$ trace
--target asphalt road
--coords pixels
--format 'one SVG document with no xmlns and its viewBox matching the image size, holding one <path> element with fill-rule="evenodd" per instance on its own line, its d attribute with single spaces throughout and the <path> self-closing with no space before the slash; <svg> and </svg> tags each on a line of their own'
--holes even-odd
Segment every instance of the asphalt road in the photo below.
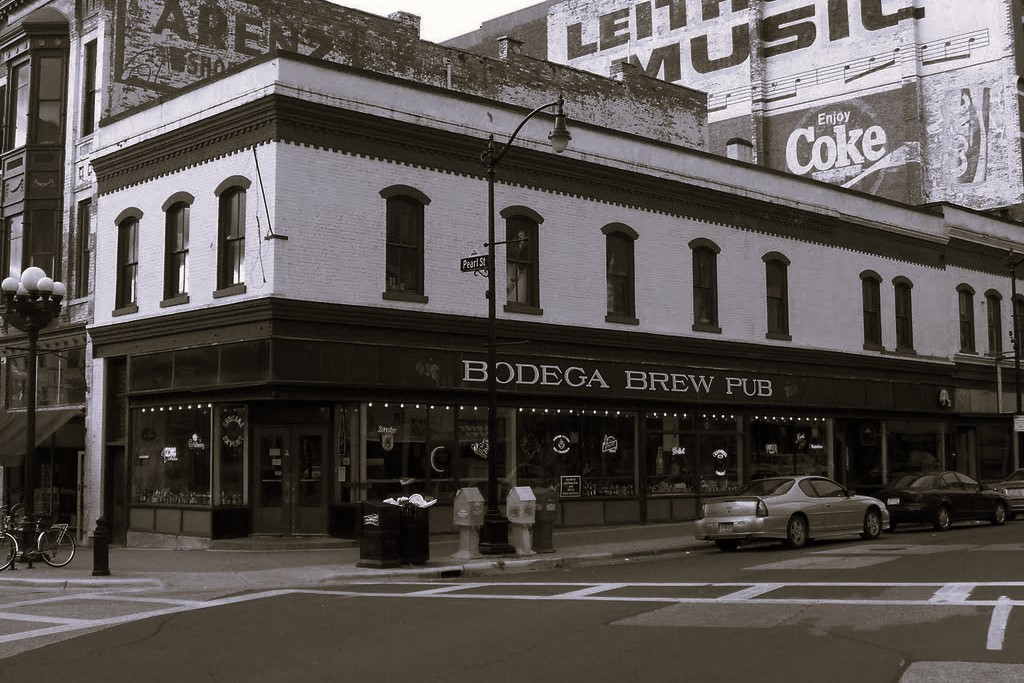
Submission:
<svg viewBox="0 0 1024 683">
<path fill-rule="evenodd" d="M 232 595 L 194 595 L 150 593 L 3 596 L 0 609 L 53 620 L 54 629 L 75 627 L 74 619 L 92 619 L 93 631 L 3 659 L 4 670 L 77 681 L 405 681 L 606 681 L 643 680 L 917 683 L 943 681 L 1000 683 L 1024 678 L 1024 521 L 1000 527 L 978 526 L 938 534 L 927 529 L 899 531 L 874 542 L 821 542 L 796 552 L 769 545 L 724 554 L 712 549 L 659 559 L 513 575 L 434 581 L 341 583 Z"/>
</svg>

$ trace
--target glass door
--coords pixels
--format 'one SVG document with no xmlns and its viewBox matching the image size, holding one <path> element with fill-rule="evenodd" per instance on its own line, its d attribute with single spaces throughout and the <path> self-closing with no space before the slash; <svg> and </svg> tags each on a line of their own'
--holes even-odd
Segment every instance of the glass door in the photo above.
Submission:
<svg viewBox="0 0 1024 683">
<path fill-rule="evenodd" d="M 292 535 L 323 534 L 326 529 L 327 510 L 324 477 L 326 440 L 322 429 L 318 426 L 306 427 L 259 427 L 255 433 L 257 466 L 258 476 L 254 485 L 253 532 L 257 534 Z"/>
</svg>

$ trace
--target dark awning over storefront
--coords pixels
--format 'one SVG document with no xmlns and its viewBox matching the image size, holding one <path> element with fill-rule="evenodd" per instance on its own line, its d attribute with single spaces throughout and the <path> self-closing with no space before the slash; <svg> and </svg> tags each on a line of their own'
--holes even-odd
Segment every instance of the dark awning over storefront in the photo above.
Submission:
<svg viewBox="0 0 1024 683">
<path fill-rule="evenodd" d="M 26 412 L 8 412 L 0 414 L 0 466 L 20 466 L 25 454 L 26 442 Z M 38 446 L 74 417 L 82 414 L 82 410 L 78 408 L 71 409 L 43 410 L 36 410 L 35 446 Z"/>
</svg>

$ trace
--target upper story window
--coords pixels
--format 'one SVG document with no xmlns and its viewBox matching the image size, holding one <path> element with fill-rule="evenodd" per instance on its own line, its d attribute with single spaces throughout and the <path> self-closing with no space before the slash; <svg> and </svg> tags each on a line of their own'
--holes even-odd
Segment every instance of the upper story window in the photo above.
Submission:
<svg viewBox="0 0 1024 683">
<path fill-rule="evenodd" d="M 717 269 L 717 259 L 721 249 L 710 240 L 699 238 L 691 241 L 688 245 L 692 251 L 693 301 L 693 331 L 721 332 L 719 324 Z"/>
<path fill-rule="evenodd" d="M 53 8 L 44 7 L 31 12 L 13 24 L 10 30 L 5 33 L 4 54 L 14 55 L 7 65 L 8 99 L 4 145 L 7 150 L 33 145 L 59 145 L 64 139 L 63 119 L 66 108 L 66 77 L 68 34 L 67 18 Z"/>
<path fill-rule="evenodd" d="M 174 195 L 164 203 L 165 221 L 164 304 L 182 303 L 181 298 L 188 296 L 189 265 L 188 261 L 189 251 L 189 220 L 190 206 L 195 199 L 190 195 L 182 192 Z"/>
<path fill-rule="evenodd" d="M 788 268 L 791 262 L 788 258 L 777 252 L 771 252 L 761 257 L 765 263 L 766 291 L 767 323 L 767 338 L 790 340 L 788 308 Z"/>
<path fill-rule="evenodd" d="M 865 271 L 860 275 L 862 283 L 862 306 L 864 341 L 863 345 L 865 349 L 874 350 L 882 350 L 881 310 L 880 291 L 881 277 L 873 271 Z"/>
<path fill-rule="evenodd" d="M 1003 330 L 1001 304 L 1001 295 L 998 291 L 992 290 L 988 290 L 985 295 L 987 318 L 988 355 L 993 356 L 998 356 L 1002 353 L 1003 347 L 1002 341 L 1003 337 Z"/>
<path fill-rule="evenodd" d="M 142 212 L 135 209 L 127 209 L 120 214 L 115 222 L 118 230 L 115 296 L 115 312 L 122 311 L 137 310 L 138 245 L 140 220 L 142 216 Z"/>
<path fill-rule="evenodd" d="M 94 133 L 96 127 L 99 99 L 97 71 L 97 41 L 94 39 L 84 44 L 82 59 L 82 96 L 81 119 L 81 135 L 85 136 Z"/>
<path fill-rule="evenodd" d="M 30 209 L 27 213 L 15 213 L 4 218 L 4 241 L 5 261 L 10 272 L 20 272 L 31 266 L 41 267 L 51 278 L 60 279 L 60 240 L 58 234 L 60 228 L 57 210 L 49 208 Z"/>
<path fill-rule="evenodd" d="M 893 280 L 895 300 L 896 346 L 896 351 L 914 351 L 912 303 L 912 282 L 904 277 L 898 277 Z"/>
<path fill-rule="evenodd" d="M 958 298 L 960 351 L 964 353 L 976 353 L 974 306 L 974 289 L 964 283 L 956 287 Z"/>
<path fill-rule="evenodd" d="M 384 189 L 379 193 L 386 199 L 386 246 L 385 291 L 382 298 L 421 302 L 426 303 L 424 283 L 424 235 L 425 207 L 431 200 L 420 191 L 408 186 L 397 185 Z"/>
<path fill-rule="evenodd" d="M 506 220 L 506 301 L 505 310 L 524 313 L 540 313 L 539 280 L 539 225 L 543 222 L 543 218 L 527 207 L 516 206 L 503 209 L 500 215 Z"/>
<path fill-rule="evenodd" d="M 244 290 L 245 274 L 246 193 L 252 182 L 245 177 L 236 176 L 223 181 L 215 192 L 219 202 L 218 225 L 217 278 L 217 291 L 214 296 L 239 293 L 235 290 Z"/>
<path fill-rule="evenodd" d="M 1024 330 L 1024 295 L 1018 293 L 1013 302 L 1013 307 L 1010 336 L 1013 349 L 1020 348 L 1020 336 L 1021 330 Z"/>
<path fill-rule="evenodd" d="M 75 287 L 75 297 L 86 297 L 90 291 L 91 248 L 90 244 L 92 215 L 92 203 L 89 198 L 78 203 L 76 226 L 75 267 L 76 276 Z"/>
<path fill-rule="evenodd" d="M 613 223 L 602 228 L 602 232 L 606 235 L 606 268 L 607 308 L 606 321 L 615 322 L 637 323 L 635 305 L 635 277 L 634 244 L 639 235 L 631 228 L 623 224 Z"/>
</svg>

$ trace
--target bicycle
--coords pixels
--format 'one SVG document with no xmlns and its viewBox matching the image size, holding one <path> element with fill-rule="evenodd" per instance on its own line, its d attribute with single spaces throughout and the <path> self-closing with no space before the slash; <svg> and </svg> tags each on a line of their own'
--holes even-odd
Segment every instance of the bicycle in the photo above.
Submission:
<svg viewBox="0 0 1024 683">
<path fill-rule="evenodd" d="M 69 531 L 69 525 L 65 523 L 54 523 L 49 514 L 34 514 L 31 521 L 33 525 L 31 532 L 35 534 L 35 547 L 21 553 L 21 559 L 30 563 L 39 559 L 54 567 L 64 567 L 73 559 L 77 547 L 73 535 Z M 25 524 L 30 522 L 23 514 L 18 515 L 19 507 L 23 512 L 23 506 L 16 505 L 4 521 L 3 536 L 0 542 L 0 570 L 9 568 L 20 551 L 19 537 L 25 537 Z M 13 556 L 4 566 L 4 561 L 7 557 L 11 541 L 13 541 Z"/>
<path fill-rule="evenodd" d="M 6 513 L 6 505 L 0 508 L 0 571 L 8 569 L 13 563 L 17 557 L 19 548 L 16 537 L 12 535 L 8 529 L 10 517 Z"/>
</svg>

